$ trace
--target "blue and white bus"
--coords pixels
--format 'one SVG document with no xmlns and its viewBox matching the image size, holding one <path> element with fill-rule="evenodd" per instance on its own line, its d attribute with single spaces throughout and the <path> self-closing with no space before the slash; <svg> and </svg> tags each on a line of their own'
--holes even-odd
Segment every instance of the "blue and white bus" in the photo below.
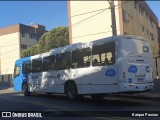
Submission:
<svg viewBox="0 0 160 120">
<path fill-rule="evenodd" d="M 80 96 L 86 95 L 90 95 L 94 98 L 102 98 L 108 93 L 134 93 L 147 91 L 153 89 L 154 85 L 152 75 L 152 55 L 150 45 L 148 41 L 142 37 L 138 37 L 129 35 L 118 35 L 98 40 L 92 41 L 88 43 L 79 43 L 66 46 L 50 50 L 49 52 L 25 58 L 20 59 L 15 62 L 14 81 L 14 91 L 23 91 L 25 96 L 29 95 L 34 92 L 39 93 L 63 93 L 67 95 L 68 99 L 72 100 Z"/>
</svg>

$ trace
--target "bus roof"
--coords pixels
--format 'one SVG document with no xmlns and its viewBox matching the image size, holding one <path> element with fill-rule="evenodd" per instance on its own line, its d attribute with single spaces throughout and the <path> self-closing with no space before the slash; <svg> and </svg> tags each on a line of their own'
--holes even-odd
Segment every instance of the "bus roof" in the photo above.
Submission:
<svg viewBox="0 0 160 120">
<path fill-rule="evenodd" d="M 117 36 L 112 36 L 96 40 L 90 41 L 92 42 L 82 43 L 83 42 L 72 44 L 70 45 L 57 48 L 55 48 L 51 50 L 50 51 L 51 54 L 63 53 L 68 51 L 72 51 L 78 49 L 80 49 L 92 46 L 92 45 L 96 45 L 108 42 L 114 41 L 120 39 L 118 38 L 135 39 L 144 41 L 148 41 L 143 37 L 131 35 L 115 35 Z"/>
<path fill-rule="evenodd" d="M 67 52 L 65 51 L 70 51 L 75 49 L 79 49 L 83 47 L 85 44 L 86 43 L 77 43 L 73 44 L 66 46 L 61 47 L 53 49 L 49 52 L 52 54 L 61 53 Z"/>
<path fill-rule="evenodd" d="M 16 59 L 16 63 L 23 63 L 21 62 L 30 60 L 31 57 L 24 57 L 26 58 L 21 58 L 17 60 Z"/>
<path fill-rule="evenodd" d="M 52 50 L 49 51 L 51 52 L 48 52 L 36 55 L 29 57 L 27 57 L 16 60 L 16 63 L 32 59 L 37 58 L 45 57 L 51 55 L 51 54 L 54 55 L 52 54 L 63 53 L 69 51 L 74 51 L 72 50 L 80 49 L 92 46 L 92 45 L 96 45 L 108 42 L 114 41 L 120 39 L 118 38 L 127 39 L 135 39 L 137 40 L 148 41 L 143 37 L 131 35 L 115 35 L 117 36 L 112 36 L 96 40 L 94 40 L 90 42 L 86 43 L 81 43 L 83 42 L 73 44 L 66 46 L 61 47 L 52 49 Z"/>
</svg>

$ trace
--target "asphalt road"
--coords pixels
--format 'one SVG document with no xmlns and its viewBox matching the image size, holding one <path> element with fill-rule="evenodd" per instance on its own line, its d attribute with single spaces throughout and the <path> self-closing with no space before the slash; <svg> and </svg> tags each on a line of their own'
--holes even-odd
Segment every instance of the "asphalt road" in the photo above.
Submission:
<svg viewBox="0 0 160 120">
<path fill-rule="evenodd" d="M 82 117 L 83 115 L 83 119 L 107 119 L 109 117 L 113 119 L 127 120 L 140 118 L 138 117 L 131 117 L 133 112 L 133 115 L 139 115 L 137 114 L 142 115 L 141 119 L 151 119 L 151 117 L 144 117 L 143 118 L 143 114 L 147 113 L 152 114 L 158 114 L 159 118 L 157 117 L 152 117 L 152 118 L 156 119 L 160 119 L 160 102 L 159 100 L 143 99 L 123 98 L 117 97 L 106 97 L 101 101 L 94 101 L 88 96 L 81 100 L 75 101 L 68 101 L 65 95 L 54 95 L 48 96 L 45 94 L 37 94 L 29 96 L 23 96 L 23 94 L 17 92 L 13 92 L 11 93 L 1 93 L 0 96 L 0 111 L 23 112 L 29 111 L 30 112 L 37 112 L 42 113 L 42 118 L 52 119 L 51 117 L 53 116 L 59 119 L 64 119 L 66 120 L 66 118 L 75 120 L 75 118 L 71 118 L 74 117 L 77 119 L 83 120 L 79 117 Z M 131 111 L 129 112 L 126 111 Z"/>
</svg>

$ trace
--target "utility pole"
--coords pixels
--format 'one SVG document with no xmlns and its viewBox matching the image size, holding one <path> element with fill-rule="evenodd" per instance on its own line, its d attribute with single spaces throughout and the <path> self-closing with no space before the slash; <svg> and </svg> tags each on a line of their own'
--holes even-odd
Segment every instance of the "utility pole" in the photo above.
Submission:
<svg viewBox="0 0 160 120">
<path fill-rule="evenodd" d="M 108 0 L 108 2 L 110 5 L 111 12 L 111 16 L 112 26 L 111 24 L 112 30 L 112 35 L 117 35 L 116 21 L 115 13 L 115 9 L 114 2 L 113 0 Z"/>
</svg>

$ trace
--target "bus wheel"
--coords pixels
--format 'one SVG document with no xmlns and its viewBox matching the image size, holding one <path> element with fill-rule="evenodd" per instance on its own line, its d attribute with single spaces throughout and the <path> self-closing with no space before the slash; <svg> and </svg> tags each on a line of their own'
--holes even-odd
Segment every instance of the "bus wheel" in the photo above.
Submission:
<svg viewBox="0 0 160 120">
<path fill-rule="evenodd" d="M 25 84 L 23 84 L 23 92 L 24 96 L 29 96 L 30 94 L 30 92 L 28 90 L 28 86 L 25 82 Z"/>
<path fill-rule="evenodd" d="M 77 88 L 75 84 L 71 83 L 67 85 L 66 92 L 68 100 L 76 100 L 78 96 L 77 93 Z"/>
</svg>

